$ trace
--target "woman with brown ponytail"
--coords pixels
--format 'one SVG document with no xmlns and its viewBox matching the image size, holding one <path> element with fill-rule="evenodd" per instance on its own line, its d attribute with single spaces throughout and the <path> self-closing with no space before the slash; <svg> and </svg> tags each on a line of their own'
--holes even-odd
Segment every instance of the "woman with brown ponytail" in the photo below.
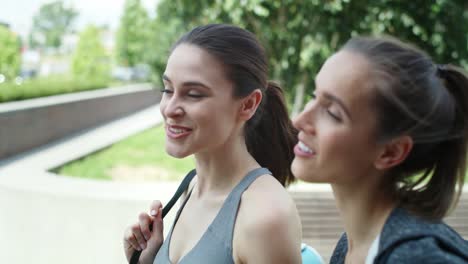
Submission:
<svg viewBox="0 0 468 264">
<path fill-rule="evenodd" d="M 263 48 L 250 32 L 231 25 L 209 25 L 196 28 L 183 36 L 173 47 L 163 76 L 164 86 L 163 95 L 160 105 L 166 128 L 166 150 L 172 157 L 181 158 L 194 154 L 196 162 L 196 177 L 164 242 L 162 230 L 161 203 L 157 201 L 152 204 L 150 214 L 144 213 L 140 214 L 138 223 L 128 228 L 124 237 L 125 253 L 129 261 L 135 250 L 142 250 L 139 263 L 205 263 L 209 264 L 240 263 L 301 263 L 301 223 L 295 206 L 284 187 L 294 179 L 290 171 L 290 165 L 294 156 L 292 149 L 297 140 L 297 133 L 288 117 L 281 88 L 267 81 L 268 73 L 267 60 Z"/>
<path fill-rule="evenodd" d="M 331 184 L 345 230 L 334 251 L 330 263 L 468 263 L 468 242 L 441 220 L 456 204 L 464 184 L 467 150 L 468 124 L 468 79 L 461 69 L 451 65 L 437 65 L 427 55 L 415 48 L 394 39 L 357 37 L 348 41 L 341 50 L 329 58 L 322 67 L 316 78 L 315 98 L 309 102 L 303 111 L 293 122 L 299 132 L 292 169 L 295 176 L 307 182 L 326 182 Z"/>
</svg>

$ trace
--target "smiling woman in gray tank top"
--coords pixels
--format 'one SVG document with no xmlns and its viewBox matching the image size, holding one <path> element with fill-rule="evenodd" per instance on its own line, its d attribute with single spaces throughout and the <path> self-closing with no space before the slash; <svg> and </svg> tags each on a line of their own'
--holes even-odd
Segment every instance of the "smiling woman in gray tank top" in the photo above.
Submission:
<svg viewBox="0 0 468 264">
<path fill-rule="evenodd" d="M 135 250 L 142 250 L 139 263 L 179 263 L 183 264 L 196 263 L 300 263 L 301 225 L 295 205 L 284 188 L 294 178 L 290 170 L 297 133 L 290 122 L 284 102 L 282 88 L 268 80 L 267 59 L 263 48 L 252 33 L 234 26 L 217 24 L 198 27 L 184 35 L 173 47 L 163 76 L 164 88 L 160 108 L 164 119 L 166 131 L 166 150 L 169 155 L 180 159 L 194 154 L 197 174 L 193 181 L 167 237 L 163 240 L 161 212 L 161 203 L 157 200 L 151 205 L 150 214 L 141 213 L 138 222 L 127 229 L 124 236 L 125 253 L 128 260 Z"/>
</svg>

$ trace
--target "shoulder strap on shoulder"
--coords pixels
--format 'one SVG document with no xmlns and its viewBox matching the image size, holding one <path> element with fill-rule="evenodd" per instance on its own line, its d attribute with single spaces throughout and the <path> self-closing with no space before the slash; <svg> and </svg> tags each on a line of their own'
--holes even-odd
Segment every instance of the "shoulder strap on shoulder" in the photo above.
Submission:
<svg viewBox="0 0 468 264">
<path fill-rule="evenodd" d="M 188 187 L 191 181 L 196 174 L 196 170 L 194 169 L 188 173 L 183 180 L 179 186 L 175 193 L 171 199 L 163 209 L 162 212 L 162 217 L 164 217 L 170 210 L 177 201 L 182 194 Z"/>
<path fill-rule="evenodd" d="M 164 208 L 163 207 L 162 214 L 163 219 L 165 216 L 170 210 L 180 197 L 182 194 L 188 187 L 191 181 L 196 174 L 196 170 L 194 169 L 193 169 L 186 175 L 181 183 L 173 196 Z M 136 250 L 132 255 L 132 256 L 129 263 L 132 264 L 137 264 L 139 260 L 140 254 L 141 256 L 141 251 Z M 151 230 L 151 226 L 150 224 L 150 228 Z"/>
</svg>

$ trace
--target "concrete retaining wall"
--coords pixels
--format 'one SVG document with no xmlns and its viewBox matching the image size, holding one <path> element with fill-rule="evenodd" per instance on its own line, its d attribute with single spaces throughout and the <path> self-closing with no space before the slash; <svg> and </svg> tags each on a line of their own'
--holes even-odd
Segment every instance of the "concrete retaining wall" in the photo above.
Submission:
<svg viewBox="0 0 468 264">
<path fill-rule="evenodd" d="M 150 83 L 121 87 L 75 93 L 0 104 L 0 160 L 19 153 L 48 143 L 70 134 L 75 133 L 135 112 L 158 103 L 161 94 L 151 87 Z"/>
</svg>

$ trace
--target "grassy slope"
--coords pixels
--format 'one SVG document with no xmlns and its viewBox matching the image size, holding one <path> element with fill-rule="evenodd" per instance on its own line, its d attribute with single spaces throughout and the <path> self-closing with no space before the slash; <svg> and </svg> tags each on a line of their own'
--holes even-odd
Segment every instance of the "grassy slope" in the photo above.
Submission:
<svg viewBox="0 0 468 264">
<path fill-rule="evenodd" d="M 153 170 L 161 170 L 169 173 L 169 180 L 178 180 L 187 172 L 194 167 L 194 162 L 192 158 L 178 159 L 171 157 L 165 152 L 164 145 L 165 136 L 162 127 L 157 127 L 145 131 L 119 142 L 105 149 L 76 161 L 70 163 L 56 170 L 57 173 L 68 176 L 89 178 L 111 180 L 110 172 L 118 166 L 129 168 L 134 168 L 135 173 L 138 173 L 138 168 L 153 168 Z"/>
</svg>

